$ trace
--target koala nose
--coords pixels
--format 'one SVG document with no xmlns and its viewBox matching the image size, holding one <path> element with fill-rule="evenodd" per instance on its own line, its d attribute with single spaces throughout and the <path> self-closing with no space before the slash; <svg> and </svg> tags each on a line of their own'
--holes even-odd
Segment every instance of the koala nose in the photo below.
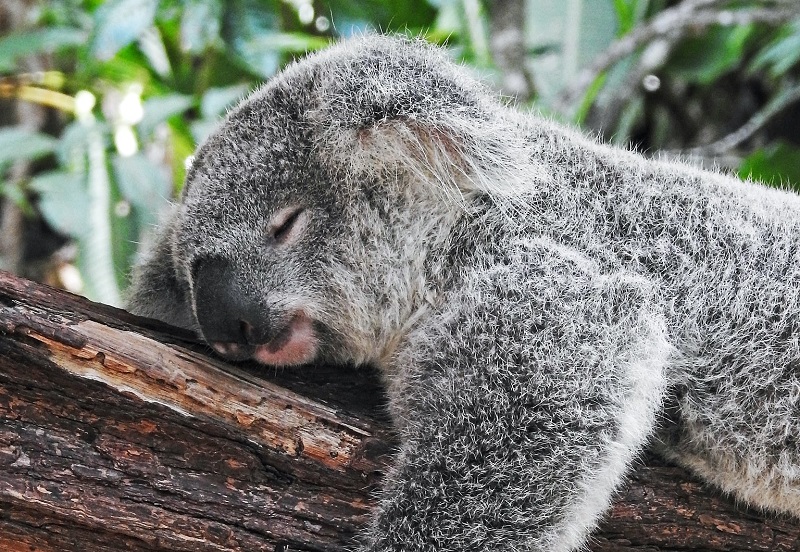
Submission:
<svg viewBox="0 0 800 552">
<path fill-rule="evenodd" d="M 266 309 L 248 294 L 230 263 L 222 258 L 213 257 L 199 261 L 195 266 L 193 272 L 195 307 L 198 323 L 206 341 L 224 356 L 231 358 L 249 356 L 257 344 L 265 339 L 269 326 Z"/>
</svg>

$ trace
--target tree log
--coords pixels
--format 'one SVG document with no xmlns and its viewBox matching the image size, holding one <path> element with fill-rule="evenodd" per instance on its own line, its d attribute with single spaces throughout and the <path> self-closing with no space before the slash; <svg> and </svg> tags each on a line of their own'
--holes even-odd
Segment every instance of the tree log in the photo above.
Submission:
<svg viewBox="0 0 800 552">
<path fill-rule="evenodd" d="M 277 370 L 246 364 L 233 366 L 218 360 L 190 333 L 0 272 L 0 550 L 23 551 L 345 551 L 371 514 L 375 493 L 395 445 L 381 384 L 374 370 L 324 366 Z M 709 489 L 682 470 L 646 454 L 593 538 L 591 550 L 679 551 L 800 550 L 800 529 L 796 520 L 768 516 L 745 508 Z"/>
</svg>

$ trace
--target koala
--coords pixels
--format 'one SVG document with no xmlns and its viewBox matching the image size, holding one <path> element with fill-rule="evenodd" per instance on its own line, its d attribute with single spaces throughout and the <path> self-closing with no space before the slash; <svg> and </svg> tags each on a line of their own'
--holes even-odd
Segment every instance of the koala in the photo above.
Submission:
<svg viewBox="0 0 800 552">
<path fill-rule="evenodd" d="M 373 35 L 346 40 L 294 63 L 239 104 L 197 151 L 182 195 L 134 273 L 128 305 L 133 312 L 198 331 L 219 354 L 232 361 L 251 359 L 272 366 L 291 366 L 319 361 L 376 365 L 385 377 L 391 413 L 401 441 L 375 516 L 358 546 L 361 552 L 568 551 L 581 549 L 638 454 L 648 445 L 744 503 L 800 517 L 800 198 L 791 193 L 604 145 L 544 118 L 510 109 L 438 49 L 419 40 Z"/>
</svg>

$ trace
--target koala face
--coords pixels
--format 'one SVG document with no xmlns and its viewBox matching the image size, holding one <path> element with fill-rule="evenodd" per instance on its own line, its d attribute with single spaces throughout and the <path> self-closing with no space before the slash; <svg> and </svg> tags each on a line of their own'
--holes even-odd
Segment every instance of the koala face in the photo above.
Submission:
<svg viewBox="0 0 800 552">
<path fill-rule="evenodd" d="M 276 89 L 244 103 L 198 151 L 189 173 L 175 233 L 173 252 L 179 272 L 189 284 L 194 315 L 205 340 L 221 354 L 232 359 L 252 358 L 270 365 L 306 364 L 324 352 L 333 337 L 323 314 L 330 309 L 330 292 L 323 283 L 331 280 L 325 269 L 330 265 L 331 237 L 339 235 L 336 199 L 331 192 L 330 178 L 315 157 L 296 105 L 303 99 L 293 98 Z"/>
<path fill-rule="evenodd" d="M 502 170 L 519 164 L 514 148 L 504 147 L 509 132 L 492 131 L 494 103 L 482 101 L 481 89 L 433 49 L 411 42 L 399 42 L 376 37 L 353 45 L 343 44 L 292 65 L 232 111 L 220 127 L 199 149 L 189 172 L 181 206 L 172 226 L 171 259 L 201 335 L 221 354 L 231 359 L 253 358 L 269 365 L 290 365 L 322 360 L 362 363 L 386 357 L 419 308 L 420 298 L 430 296 L 430 277 L 424 273 L 428 251 L 447 238 L 448 227 L 461 212 L 459 205 L 441 200 L 473 192 L 486 182 L 513 182 Z M 498 157 L 500 151 L 510 151 L 509 159 Z"/>
</svg>

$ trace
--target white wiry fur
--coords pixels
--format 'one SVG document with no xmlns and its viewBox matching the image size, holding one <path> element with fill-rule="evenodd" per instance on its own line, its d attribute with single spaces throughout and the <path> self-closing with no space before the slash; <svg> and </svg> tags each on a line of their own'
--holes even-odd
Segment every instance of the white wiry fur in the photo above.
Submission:
<svg viewBox="0 0 800 552">
<path fill-rule="evenodd" d="M 580 549 L 636 455 L 646 443 L 749 504 L 800 517 L 800 199 L 795 195 L 675 163 L 658 162 L 600 144 L 553 123 L 506 109 L 439 50 L 415 41 L 371 36 L 344 42 L 294 64 L 237 107 L 198 151 L 188 175 L 185 194 L 134 277 L 130 306 L 134 311 L 200 330 L 212 342 L 231 335 L 238 348 L 292 341 L 326 361 L 376 364 L 383 369 L 402 445 L 383 492 L 380 509 L 358 546 L 372 552 L 565 551 Z M 288 230 L 289 242 L 272 235 L 294 210 L 302 208 L 302 225 Z M 296 335 L 297 319 L 313 321 Z"/>
</svg>

